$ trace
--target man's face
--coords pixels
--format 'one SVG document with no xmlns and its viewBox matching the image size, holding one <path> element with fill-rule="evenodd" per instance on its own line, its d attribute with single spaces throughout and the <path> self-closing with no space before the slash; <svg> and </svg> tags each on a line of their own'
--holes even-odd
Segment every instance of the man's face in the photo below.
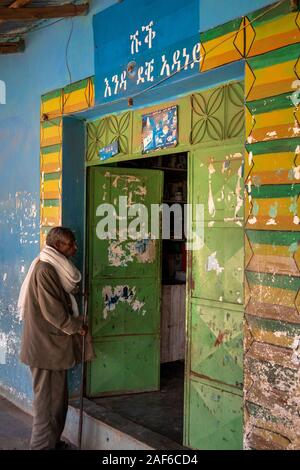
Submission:
<svg viewBox="0 0 300 470">
<path fill-rule="evenodd" d="M 55 248 L 61 253 L 68 258 L 74 256 L 76 256 L 75 255 L 77 251 L 77 245 L 76 240 L 70 237 L 62 237 L 57 243 L 56 247 Z"/>
</svg>

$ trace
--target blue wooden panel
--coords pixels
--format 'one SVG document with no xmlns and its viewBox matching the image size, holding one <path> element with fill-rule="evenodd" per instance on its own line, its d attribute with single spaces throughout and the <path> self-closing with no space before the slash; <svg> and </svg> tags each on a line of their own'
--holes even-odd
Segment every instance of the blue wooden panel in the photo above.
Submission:
<svg viewBox="0 0 300 470">
<path fill-rule="evenodd" d="M 199 0 L 142 0 L 126 0 L 128 1 L 117 4 L 94 16 L 93 20 L 95 48 L 95 89 L 96 103 L 110 102 L 117 99 L 131 96 L 155 84 L 183 66 L 187 69 L 168 80 L 168 83 L 186 78 L 199 73 L 199 63 L 186 64 L 194 59 L 199 60 Z M 129 63 L 135 63 L 133 70 L 127 71 Z"/>
</svg>

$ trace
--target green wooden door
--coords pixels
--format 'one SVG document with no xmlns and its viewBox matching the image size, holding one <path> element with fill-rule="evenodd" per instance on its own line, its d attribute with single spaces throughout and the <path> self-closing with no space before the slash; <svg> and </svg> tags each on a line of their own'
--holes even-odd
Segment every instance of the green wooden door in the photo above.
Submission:
<svg viewBox="0 0 300 470">
<path fill-rule="evenodd" d="M 243 144 L 236 141 L 226 144 L 201 147 L 192 152 L 190 166 L 190 202 L 204 205 L 204 227 L 202 247 L 189 253 L 188 300 L 188 342 L 186 368 L 185 399 L 185 445 L 198 449 L 242 449 L 242 393 L 243 371 L 243 280 L 244 273 L 243 222 Z M 193 226 L 196 220 L 195 211 L 193 211 Z"/>
<path fill-rule="evenodd" d="M 189 168 L 189 203 L 203 205 L 204 212 L 203 229 L 203 243 L 192 252 L 188 252 L 187 319 L 187 344 L 185 386 L 184 443 L 189 447 L 197 449 L 242 449 L 243 397 L 243 363 L 244 257 L 244 199 L 243 168 L 245 132 L 244 127 L 244 91 L 242 82 L 234 82 L 217 88 L 196 93 L 192 99 L 192 127 L 191 140 L 195 146 L 191 154 Z M 197 219 L 194 209 L 191 223 L 195 226 Z"/>
<path fill-rule="evenodd" d="M 243 334 L 243 325 L 244 229 L 243 142 L 241 138 L 226 142 L 212 143 L 200 147 L 192 153 L 190 167 L 190 202 L 204 205 L 204 230 L 202 247 L 189 253 L 188 314 L 188 339 L 185 392 L 185 444 L 190 447 L 200 449 L 242 449 L 242 432 Z M 193 225 L 197 219 L 193 211 Z"/>
<path fill-rule="evenodd" d="M 102 167 L 90 168 L 88 198 L 89 207 L 88 214 L 88 273 L 89 295 L 89 318 L 97 359 L 91 362 L 88 371 L 87 391 L 89 396 L 99 396 L 103 394 L 115 394 L 154 390 L 159 390 L 160 342 L 161 247 L 159 238 L 155 240 L 148 238 L 151 230 L 151 204 L 160 204 L 162 199 L 163 173 L 159 171 Z M 137 239 L 127 238 L 123 227 L 131 227 L 139 214 L 128 216 L 128 225 L 124 222 L 124 213 L 119 211 L 120 196 L 128 211 L 136 204 L 142 205 L 148 212 L 148 227 L 143 226 L 144 235 Z M 116 209 L 116 239 L 99 239 L 99 223 L 101 219 L 99 207 L 103 204 L 112 204 Z M 142 227 L 137 226 L 137 232 Z"/>
</svg>

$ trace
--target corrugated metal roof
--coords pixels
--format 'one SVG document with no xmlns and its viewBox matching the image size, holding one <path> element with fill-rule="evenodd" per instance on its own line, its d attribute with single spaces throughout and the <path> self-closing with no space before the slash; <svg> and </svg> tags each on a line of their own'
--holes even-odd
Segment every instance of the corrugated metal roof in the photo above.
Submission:
<svg viewBox="0 0 300 470">
<path fill-rule="evenodd" d="M 20 38 L 32 31 L 38 28 L 47 23 L 53 23 L 55 19 L 48 20 L 20 21 L 12 21 L 0 20 L 0 45 L 2 41 L 3 42 L 12 41 Z M 25 8 L 39 8 L 65 5 L 66 4 L 73 4 L 77 5 L 85 3 L 88 3 L 88 0 L 32 0 Z M 0 0 L 0 7 L 7 7 L 13 4 L 15 0 Z"/>
</svg>

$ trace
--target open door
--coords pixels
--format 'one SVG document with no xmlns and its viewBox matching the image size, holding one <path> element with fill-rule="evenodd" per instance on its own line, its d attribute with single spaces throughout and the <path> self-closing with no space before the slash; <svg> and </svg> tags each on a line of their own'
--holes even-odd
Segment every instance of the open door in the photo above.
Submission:
<svg viewBox="0 0 300 470">
<path fill-rule="evenodd" d="M 163 173 L 160 171 L 105 167 L 94 167 L 89 169 L 88 206 L 88 229 L 87 233 L 88 253 L 89 321 L 97 358 L 89 364 L 87 379 L 87 394 L 91 396 L 149 391 L 159 389 L 160 367 L 160 304 L 161 282 L 161 239 L 151 239 L 146 235 L 151 233 L 151 205 L 162 203 Z M 148 227 L 143 226 L 144 236 L 136 240 L 126 237 L 124 226 L 136 225 L 138 214 L 129 217 L 126 225 L 123 202 L 128 210 L 135 204 L 141 204 L 148 212 Z M 105 217 L 102 204 L 110 204 L 116 211 L 116 237 L 112 239 L 99 239 L 99 226 Z M 121 213 L 119 206 L 120 202 L 122 206 Z"/>
<path fill-rule="evenodd" d="M 188 337 L 185 382 L 185 435 L 184 444 L 195 449 L 212 450 L 234 450 L 242 448 L 243 404 L 243 321 L 244 301 L 243 297 L 244 261 L 244 226 L 243 173 L 244 145 L 241 138 L 217 145 L 197 148 L 191 155 L 189 203 L 202 204 L 204 209 L 204 235 L 202 247 L 188 253 L 188 289 L 187 306 L 188 310 L 187 333 Z M 195 223 L 195 212 L 193 212 L 193 227 Z"/>
</svg>

